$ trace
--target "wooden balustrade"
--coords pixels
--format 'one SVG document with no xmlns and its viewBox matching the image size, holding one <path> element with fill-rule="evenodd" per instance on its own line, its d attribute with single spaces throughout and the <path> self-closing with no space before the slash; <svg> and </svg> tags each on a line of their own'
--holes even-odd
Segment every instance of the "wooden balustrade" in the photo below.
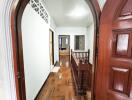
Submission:
<svg viewBox="0 0 132 100">
<path fill-rule="evenodd" d="M 89 52 L 73 52 L 71 49 L 71 59 L 72 69 L 71 67 L 72 71 L 73 78 L 75 85 L 76 89 L 76 93 L 79 95 L 83 95 L 87 93 L 85 92 L 89 89 L 91 89 L 91 84 L 92 70 L 92 66 L 89 62 L 89 60 L 90 50 L 87 51 Z"/>
</svg>

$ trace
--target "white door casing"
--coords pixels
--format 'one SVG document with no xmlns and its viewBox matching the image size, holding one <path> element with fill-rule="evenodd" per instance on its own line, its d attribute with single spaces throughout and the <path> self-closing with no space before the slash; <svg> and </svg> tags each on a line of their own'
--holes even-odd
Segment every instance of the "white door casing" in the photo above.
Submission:
<svg viewBox="0 0 132 100">
<path fill-rule="evenodd" d="M 10 28 L 11 22 L 10 24 L 11 20 L 11 7 L 13 3 L 16 0 L 1 0 L 0 3 L 0 21 L 1 19 L 0 28 L 0 100 L 17 100 L 16 95 L 15 79 L 14 74 L 13 58 L 12 45 L 11 26 Z"/>
</svg>

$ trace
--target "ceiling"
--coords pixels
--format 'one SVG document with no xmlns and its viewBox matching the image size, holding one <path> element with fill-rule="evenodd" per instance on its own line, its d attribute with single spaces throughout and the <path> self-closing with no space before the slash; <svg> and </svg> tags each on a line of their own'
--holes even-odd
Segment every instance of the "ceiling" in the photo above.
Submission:
<svg viewBox="0 0 132 100">
<path fill-rule="evenodd" d="M 85 1 L 86 0 L 43 0 L 42 3 L 43 1 L 44 5 L 52 18 L 54 19 L 56 25 L 59 26 L 77 27 L 86 27 L 90 25 L 93 21 L 92 13 L 91 12 L 89 7 Z"/>
</svg>

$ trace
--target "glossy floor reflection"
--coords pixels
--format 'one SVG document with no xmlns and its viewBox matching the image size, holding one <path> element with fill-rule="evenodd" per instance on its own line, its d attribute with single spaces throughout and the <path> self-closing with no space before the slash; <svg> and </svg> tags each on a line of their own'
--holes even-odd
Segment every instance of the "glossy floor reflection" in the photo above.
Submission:
<svg viewBox="0 0 132 100">
<path fill-rule="evenodd" d="M 37 99 L 38 100 L 90 100 L 90 96 L 89 98 L 87 94 L 87 96 L 77 96 L 75 93 L 74 84 L 72 78 L 71 68 L 70 67 L 69 56 L 65 56 L 67 57 L 61 57 L 60 61 L 61 65 L 59 70 L 58 73 L 54 73 L 52 72 L 49 77 L 42 90 Z"/>
</svg>

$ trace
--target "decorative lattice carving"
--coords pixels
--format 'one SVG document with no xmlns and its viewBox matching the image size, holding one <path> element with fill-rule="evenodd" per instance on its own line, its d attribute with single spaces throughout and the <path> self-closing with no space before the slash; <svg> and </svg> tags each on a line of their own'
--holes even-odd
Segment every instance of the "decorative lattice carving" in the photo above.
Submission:
<svg viewBox="0 0 132 100">
<path fill-rule="evenodd" d="M 38 0 L 30 0 L 29 4 L 30 4 L 33 9 L 44 19 L 47 24 L 49 23 L 49 16 L 47 12 L 42 3 Z"/>
</svg>

